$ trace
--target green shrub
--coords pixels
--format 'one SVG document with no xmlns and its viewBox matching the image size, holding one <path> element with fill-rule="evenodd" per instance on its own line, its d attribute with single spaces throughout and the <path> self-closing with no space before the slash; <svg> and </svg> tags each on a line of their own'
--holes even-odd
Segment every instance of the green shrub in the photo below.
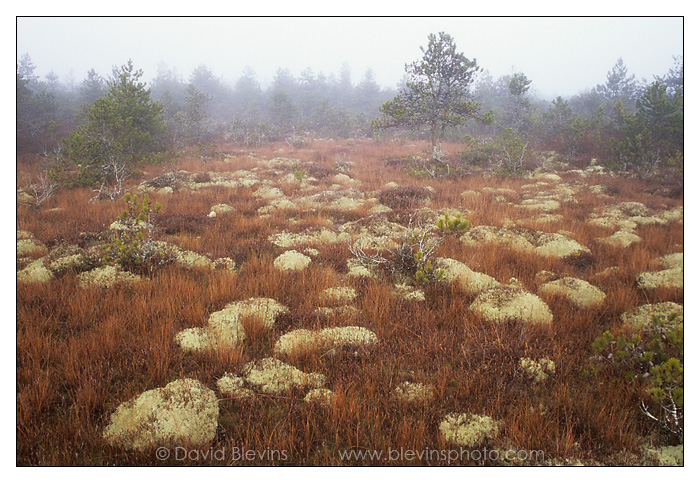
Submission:
<svg viewBox="0 0 700 483">
<path fill-rule="evenodd" d="M 108 265 L 120 265 L 123 269 L 133 271 L 144 271 L 151 274 L 156 267 L 166 262 L 165 254 L 153 238 L 156 219 L 162 207 L 160 203 L 153 204 L 149 198 L 148 194 L 145 194 L 143 200 L 139 202 L 138 195 L 125 194 L 126 207 L 118 219 L 118 224 L 116 228 L 117 234 L 111 237 L 109 242 L 103 245 L 103 264 Z"/>
<path fill-rule="evenodd" d="M 669 331 L 660 319 L 653 317 L 651 330 L 634 334 L 629 338 L 623 334 L 614 335 L 610 330 L 594 340 L 592 347 L 595 357 L 598 361 L 608 363 L 613 370 L 613 374 L 627 382 L 640 384 L 645 392 L 640 403 L 643 413 L 662 427 L 666 431 L 683 438 L 683 327 L 681 323 Z M 673 314 L 669 318 L 672 322 L 675 318 Z"/>
<path fill-rule="evenodd" d="M 459 155 L 466 165 L 471 166 L 486 167 L 490 165 L 492 161 L 497 158 L 499 150 L 497 146 L 488 140 L 477 138 L 467 135 L 464 140 L 465 149 Z"/>
<path fill-rule="evenodd" d="M 411 218 L 408 229 L 402 234 L 386 241 L 383 247 L 371 253 L 366 253 L 362 248 L 362 240 L 349 248 L 360 263 L 370 268 L 380 268 L 403 283 L 409 278 L 415 285 L 425 285 L 429 283 L 442 281 L 446 278 L 443 269 L 434 269 L 432 258 L 443 238 L 435 233 L 435 228 L 428 225 L 424 216 L 418 216 L 414 214 Z"/>
</svg>

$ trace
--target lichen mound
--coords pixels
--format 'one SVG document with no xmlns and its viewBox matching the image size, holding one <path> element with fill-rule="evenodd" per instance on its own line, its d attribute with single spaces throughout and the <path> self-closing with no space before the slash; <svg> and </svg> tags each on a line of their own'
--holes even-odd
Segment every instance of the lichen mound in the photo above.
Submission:
<svg viewBox="0 0 700 483">
<path fill-rule="evenodd" d="M 642 241 L 641 237 L 635 234 L 628 231 L 620 230 L 611 235 L 607 237 L 595 238 L 600 243 L 606 244 L 615 247 L 626 248 L 635 243 L 638 243 Z"/>
<path fill-rule="evenodd" d="M 541 256 L 563 258 L 575 254 L 590 253 L 589 249 L 568 237 L 558 233 L 550 233 L 522 228 L 510 229 L 504 227 L 486 226 L 478 226 L 471 229 L 462 236 L 459 241 L 468 246 L 478 246 L 488 244 L 495 244 L 504 245 L 518 251 L 531 252 Z"/>
<path fill-rule="evenodd" d="M 214 267 L 212 260 L 206 256 L 193 251 L 187 250 L 168 243 L 160 241 L 155 241 L 154 245 L 160 252 L 163 256 L 167 257 L 176 264 L 186 269 L 205 270 L 212 270 Z"/>
<path fill-rule="evenodd" d="M 505 287 L 498 287 L 489 290 L 478 296 L 470 306 L 471 311 L 489 321 L 500 322 L 512 319 L 517 319 L 527 323 L 535 324 L 548 325 L 552 322 L 553 316 L 549 308 L 539 297 L 524 290 Z"/>
<path fill-rule="evenodd" d="M 622 322 L 636 331 L 643 331 L 652 330 L 658 327 L 664 332 L 672 330 L 678 326 L 683 324 L 683 306 L 673 302 L 661 302 L 663 303 L 647 304 L 643 305 L 631 311 L 626 312 L 621 315 Z"/>
<path fill-rule="evenodd" d="M 320 388 L 318 389 L 313 389 L 308 392 L 304 398 L 304 401 L 311 404 L 317 404 L 323 406 L 330 407 L 336 399 L 336 395 L 331 390 L 324 388 Z"/>
<path fill-rule="evenodd" d="M 46 268 L 45 263 L 46 257 L 42 257 L 32 262 L 23 269 L 17 272 L 17 283 L 48 283 L 53 277 L 52 272 Z"/>
<path fill-rule="evenodd" d="M 602 305 L 605 298 L 605 293 L 596 287 L 585 281 L 577 278 L 569 277 L 565 277 L 560 279 L 546 283 L 539 288 L 540 295 L 555 295 L 564 297 L 581 309 L 585 309 L 598 307 Z"/>
<path fill-rule="evenodd" d="M 375 333 L 365 328 L 356 326 L 346 326 L 312 331 L 305 329 L 295 330 L 281 336 L 273 348 L 276 355 L 287 356 L 310 352 L 317 353 L 321 352 L 327 354 L 342 348 L 358 348 L 362 346 L 374 346 L 378 344 L 378 339 Z"/>
<path fill-rule="evenodd" d="M 534 250 L 537 255 L 563 258 L 574 255 L 587 254 L 591 253 L 589 249 L 570 238 L 564 235 L 557 233 L 542 233 L 537 239 L 536 246 Z"/>
<path fill-rule="evenodd" d="M 519 233 L 505 228 L 493 226 L 475 226 L 466 232 L 460 239 L 462 243 L 468 246 L 478 246 L 486 244 L 496 244 L 505 245 L 520 251 L 530 251 L 534 250 L 533 240 L 525 233 Z"/>
<path fill-rule="evenodd" d="M 245 339 L 244 319 L 258 324 L 261 328 L 270 329 L 279 315 L 288 311 L 286 307 L 273 299 L 265 298 L 252 298 L 247 300 L 230 303 L 224 309 L 210 314 L 207 326 L 185 329 L 176 335 L 175 340 L 183 350 L 195 352 L 230 348 L 234 347 Z"/>
<path fill-rule="evenodd" d="M 463 263 L 449 258 L 438 258 L 436 261 L 436 268 L 442 269 L 446 281 L 455 283 L 459 285 L 463 291 L 470 295 L 478 294 L 485 290 L 499 286 L 499 282 L 489 275 L 482 273 L 473 271 Z"/>
<path fill-rule="evenodd" d="M 367 266 L 363 264 L 361 260 L 354 258 L 350 258 L 352 259 L 347 259 L 346 263 L 348 270 L 348 275 L 352 277 L 363 278 L 376 278 L 378 277 L 377 273 L 372 270 Z"/>
<path fill-rule="evenodd" d="M 322 291 L 320 298 L 321 303 L 326 307 L 335 307 L 349 304 L 357 297 L 357 293 L 355 289 L 350 287 L 337 287 L 333 288 L 329 288 Z"/>
<path fill-rule="evenodd" d="M 254 192 L 253 195 L 258 198 L 269 199 L 274 199 L 283 198 L 285 195 L 279 188 L 267 186 L 268 185 L 263 185 Z"/>
<path fill-rule="evenodd" d="M 255 397 L 255 393 L 249 389 L 245 387 L 245 381 L 243 378 L 227 373 L 216 382 L 219 392 L 223 395 L 235 399 L 251 399 Z"/>
<path fill-rule="evenodd" d="M 684 466 L 684 445 L 681 444 L 676 446 L 667 446 L 654 448 L 652 447 L 644 449 L 646 456 L 654 461 L 654 465 L 663 466 Z"/>
<path fill-rule="evenodd" d="M 42 242 L 34 238 L 32 234 L 28 232 L 17 230 L 16 255 L 18 258 L 29 257 L 36 258 L 47 254 L 47 248 Z"/>
<path fill-rule="evenodd" d="M 140 276 L 124 271 L 115 266 L 109 265 L 107 266 L 99 267 L 79 275 L 79 283 L 82 288 L 96 287 L 107 288 L 120 284 L 129 285 L 140 280 Z"/>
<path fill-rule="evenodd" d="M 65 273 L 71 270 L 80 271 L 90 266 L 90 262 L 81 248 L 75 245 L 62 245 L 52 250 L 48 258 L 48 269 L 56 275 Z"/>
<path fill-rule="evenodd" d="M 422 302 L 426 300 L 424 291 L 416 288 L 407 284 L 395 284 L 392 293 L 396 296 L 408 301 L 415 301 Z"/>
<path fill-rule="evenodd" d="M 640 273 L 637 277 L 637 285 L 643 289 L 655 289 L 663 287 L 674 288 L 683 288 L 683 267 L 675 267 L 655 272 L 646 272 Z"/>
<path fill-rule="evenodd" d="M 268 237 L 268 241 L 281 248 L 290 248 L 302 245 L 315 245 L 334 244 L 344 240 L 349 239 L 349 236 L 341 237 L 332 230 L 325 228 L 319 230 L 315 229 L 300 233 L 293 233 L 283 232 L 274 234 Z"/>
<path fill-rule="evenodd" d="M 464 413 L 461 414 L 453 413 L 447 415 L 443 421 L 439 424 L 439 430 L 447 442 L 447 443 L 472 448 L 483 446 L 486 442 L 495 438 L 500 431 L 501 423 L 492 419 L 491 417 L 482 415 L 471 415 Z"/>
<path fill-rule="evenodd" d="M 661 264 L 664 269 L 683 267 L 683 251 L 678 253 L 674 253 L 666 255 L 660 258 L 659 261 Z"/>
<path fill-rule="evenodd" d="M 244 368 L 245 379 L 248 384 L 255 386 L 263 393 L 277 395 L 283 394 L 295 389 L 303 389 L 310 388 L 315 389 L 320 388 L 326 383 L 326 379 L 324 375 L 316 373 L 306 373 L 294 367 L 274 358 L 266 358 L 259 361 L 246 364 Z"/>
<path fill-rule="evenodd" d="M 289 250 L 277 257 L 274 261 L 274 267 L 283 271 L 296 271 L 305 269 L 311 262 L 311 258 L 295 250 Z"/>
<path fill-rule="evenodd" d="M 554 361 L 546 357 L 543 357 L 538 360 L 527 358 L 521 358 L 519 361 L 521 369 L 527 378 L 533 379 L 537 383 L 543 382 L 556 372 L 556 367 Z"/>
<path fill-rule="evenodd" d="M 139 396 L 120 405 L 111 416 L 110 424 L 104 429 L 103 436 L 110 444 L 129 450 L 143 451 L 162 446 L 179 446 L 198 447 L 211 443 L 215 437 L 218 424 L 219 408 L 215 393 L 198 381 L 191 379 L 179 379 L 162 388 L 146 391 Z"/>
<path fill-rule="evenodd" d="M 227 204 L 218 204 L 211 207 L 210 211 L 215 213 L 216 215 L 220 215 L 226 213 L 228 213 L 234 211 L 233 207 Z"/>
<path fill-rule="evenodd" d="M 435 397 L 434 388 L 430 385 L 419 383 L 404 382 L 395 388 L 392 395 L 398 400 L 410 403 L 424 403 L 432 401 Z"/>
</svg>

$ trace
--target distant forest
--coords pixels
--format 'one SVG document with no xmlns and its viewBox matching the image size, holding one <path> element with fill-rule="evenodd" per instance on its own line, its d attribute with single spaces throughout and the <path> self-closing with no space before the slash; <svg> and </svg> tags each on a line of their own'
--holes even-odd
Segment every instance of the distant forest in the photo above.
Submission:
<svg viewBox="0 0 700 483">
<path fill-rule="evenodd" d="M 162 66 L 149 83 L 138 81 L 143 74 L 128 61 L 129 81 L 144 92 L 162 111 L 165 128 L 159 136 L 161 149 L 173 150 L 205 143 L 226 142 L 244 146 L 256 146 L 278 141 L 296 142 L 311 137 L 346 138 L 402 136 L 419 138 L 427 134 L 419 129 L 408 132 L 373 129 L 372 121 L 381 116 L 380 107 L 400 91 L 379 86 L 371 69 L 367 70 L 357 84 L 352 83 L 351 67 L 345 64 L 339 73 L 328 75 L 308 69 L 295 78 L 288 70 L 279 69 L 269 87 L 262 88 L 253 71 L 245 70 L 233 85 L 226 83 L 205 65 L 199 65 L 185 81 L 174 69 Z M 505 130 L 516 133 L 532 147 L 553 150 L 568 156 L 583 155 L 602 158 L 621 169 L 675 160 L 682 166 L 683 138 L 683 58 L 678 57 L 668 71 L 649 81 L 642 81 L 629 74 L 623 60 L 619 59 L 608 73 L 605 82 L 568 98 L 542 99 L 533 94 L 527 73 L 515 73 L 494 79 L 487 71 L 481 71 L 472 85 L 471 94 L 484 113 L 490 112 L 490 123 L 471 121 L 446 133 L 446 141 L 463 141 L 471 147 L 473 162 L 478 162 L 479 149 L 484 148 L 485 139 L 493 139 Z M 91 107 L 115 85 L 127 66 L 115 67 L 110 78 L 103 78 L 92 68 L 81 82 L 63 83 L 54 72 L 39 79 L 30 56 L 25 53 L 17 62 L 17 154 L 53 152 L 60 149 L 70 132 L 89 121 Z"/>
</svg>

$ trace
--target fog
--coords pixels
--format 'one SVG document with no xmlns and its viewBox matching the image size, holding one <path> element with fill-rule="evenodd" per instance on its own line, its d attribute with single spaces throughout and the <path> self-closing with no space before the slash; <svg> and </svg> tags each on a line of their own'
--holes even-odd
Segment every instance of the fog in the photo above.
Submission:
<svg viewBox="0 0 700 483">
<path fill-rule="evenodd" d="M 156 76 L 159 65 L 174 69 L 185 80 L 202 63 L 225 81 L 234 83 L 246 67 L 252 69 L 263 87 L 269 84 L 278 68 L 286 68 L 296 77 L 309 68 L 316 73 L 338 74 L 345 62 L 350 66 L 353 82 L 358 82 L 369 67 L 373 70 L 377 83 L 385 87 L 395 87 L 404 74 L 404 65 L 421 57 L 420 46 L 426 46 L 428 34 L 444 31 L 453 36 L 459 49 L 495 77 L 522 71 L 532 80 L 532 90 L 545 98 L 573 95 L 605 82 L 607 73 L 618 58 L 622 58 L 630 73 L 642 80 L 665 74 L 673 64 L 673 57 L 683 54 L 683 18 L 310 18 L 85 18 L 17 17 L 17 57 L 29 54 L 40 78 L 53 71 L 63 83 L 81 83 L 90 68 L 107 77 L 115 65 L 121 65 L 132 59 L 136 68 L 143 69 L 146 80 Z"/>
</svg>

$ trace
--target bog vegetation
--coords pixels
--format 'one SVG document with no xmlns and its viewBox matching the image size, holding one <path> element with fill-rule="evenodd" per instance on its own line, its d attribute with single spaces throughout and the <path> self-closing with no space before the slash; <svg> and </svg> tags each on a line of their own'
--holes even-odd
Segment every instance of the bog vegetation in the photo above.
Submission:
<svg viewBox="0 0 700 483">
<path fill-rule="evenodd" d="M 163 67 L 149 84 L 130 60 L 105 80 L 92 70 L 79 86 L 63 86 L 53 74 L 39 80 L 27 54 L 17 64 L 17 463 L 24 465 L 277 465 L 380 465 L 683 464 L 683 62 L 650 82 L 638 82 L 619 59 L 601 85 L 567 99 L 543 100 L 529 94 L 531 82 L 523 72 L 495 79 L 459 51 L 449 34 L 431 35 L 420 59 L 407 66 L 407 83 L 398 92 L 378 87 L 370 70 L 353 86 L 348 66 L 332 77 L 306 70 L 299 79 L 281 69 L 270 87 L 263 90 L 249 71 L 230 87 L 202 65 L 185 81 Z M 405 451 L 471 449 L 536 451 L 537 458 L 450 461 L 439 458 L 386 459 L 399 448 Z M 196 449 L 200 459 L 178 458 L 176 448 Z M 245 447 L 255 457 L 234 459 Z M 375 460 L 365 450 L 386 452 Z"/>
</svg>

